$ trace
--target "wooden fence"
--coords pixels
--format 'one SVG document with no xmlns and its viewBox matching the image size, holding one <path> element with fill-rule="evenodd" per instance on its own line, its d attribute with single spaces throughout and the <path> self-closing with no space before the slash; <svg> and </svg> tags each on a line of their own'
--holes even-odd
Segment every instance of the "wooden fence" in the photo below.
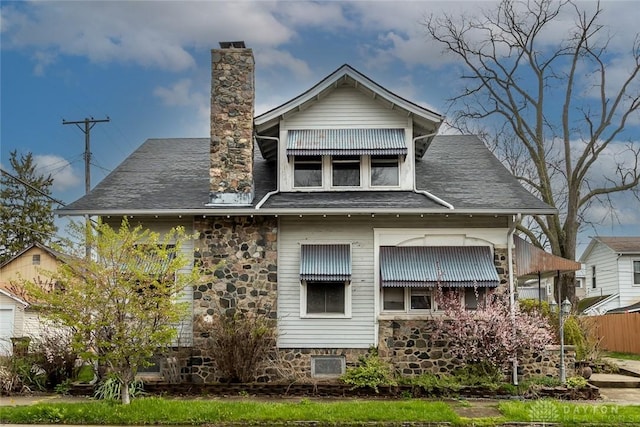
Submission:
<svg viewBox="0 0 640 427">
<path fill-rule="evenodd" d="M 595 329 L 599 339 L 601 339 L 601 348 L 605 350 L 619 352 L 640 354 L 640 313 L 625 313 L 621 314 L 613 314 L 597 316 L 593 317 Z"/>
</svg>

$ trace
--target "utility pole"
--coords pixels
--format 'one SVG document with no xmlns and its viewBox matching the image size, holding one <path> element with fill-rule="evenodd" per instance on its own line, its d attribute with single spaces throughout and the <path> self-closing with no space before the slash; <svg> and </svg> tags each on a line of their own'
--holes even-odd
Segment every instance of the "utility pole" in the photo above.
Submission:
<svg viewBox="0 0 640 427">
<path fill-rule="evenodd" d="M 63 125 L 74 124 L 85 134 L 85 149 L 84 153 L 85 169 L 85 194 L 89 193 L 91 188 L 90 167 L 91 154 L 90 147 L 90 137 L 91 129 L 98 123 L 110 122 L 110 119 L 107 115 L 106 119 L 95 119 L 92 117 L 77 121 L 67 121 L 63 119 L 62 123 Z M 90 259 L 91 253 L 91 248 L 89 242 L 89 236 L 91 232 L 90 223 L 90 219 L 88 215 L 85 215 L 87 239 L 86 246 L 86 251 L 85 255 L 87 259 Z M 84 123 L 84 127 L 80 126 Z"/>
<path fill-rule="evenodd" d="M 91 188 L 90 167 L 91 154 L 90 149 L 90 136 L 91 130 L 95 125 L 97 123 L 110 122 L 110 119 L 107 115 L 106 119 L 95 119 L 92 117 L 79 121 L 67 121 L 63 119 L 62 123 L 63 125 L 74 124 L 85 134 L 85 149 L 84 153 L 85 167 L 85 194 L 89 193 Z M 79 125 L 84 124 L 84 127 Z"/>
</svg>

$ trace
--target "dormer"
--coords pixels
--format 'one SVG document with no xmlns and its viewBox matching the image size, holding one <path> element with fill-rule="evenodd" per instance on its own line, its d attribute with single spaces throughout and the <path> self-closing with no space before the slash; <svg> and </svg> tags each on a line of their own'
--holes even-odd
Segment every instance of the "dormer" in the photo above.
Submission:
<svg viewBox="0 0 640 427">
<path fill-rule="evenodd" d="M 422 157 L 442 122 L 442 116 L 393 94 L 347 65 L 344 65 L 308 91 L 280 106 L 255 118 L 254 123 L 258 144 L 265 159 L 278 162 L 279 189 L 284 192 L 401 190 L 405 191 L 414 188 L 415 165 L 413 159 Z"/>
</svg>

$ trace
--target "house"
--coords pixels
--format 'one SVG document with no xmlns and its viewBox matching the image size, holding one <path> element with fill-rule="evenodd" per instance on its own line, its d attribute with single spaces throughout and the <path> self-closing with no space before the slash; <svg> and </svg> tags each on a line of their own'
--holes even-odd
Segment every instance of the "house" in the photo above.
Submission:
<svg viewBox="0 0 640 427">
<path fill-rule="evenodd" d="M 38 243 L 32 243 L 17 254 L 0 265 L 0 354 L 11 354 L 11 338 L 37 338 L 40 333 L 40 323 L 38 314 L 31 308 L 30 299 L 23 287 L 17 282 L 21 280 L 28 280 L 48 288 L 53 286 L 49 278 L 42 271 L 54 271 L 63 260 L 63 255 L 45 245 Z"/>
<path fill-rule="evenodd" d="M 585 265 L 585 280 L 586 298 L 591 303 L 584 306 L 583 313 L 588 314 L 604 314 L 614 310 L 618 312 L 633 311 L 636 303 L 640 302 L 640 237 L 623 237 L 599 236 L 592 239 L 579 260 Z"/>
<path fill-rule="evenodd" d="M 515 283 L 513 233 L 523 215 L 552 215 L 556 211 L 526 191 L 475 135 L 437 135 L 443 116 L 393 93 L 350 66 L 344 64 L 306 92 L 263 114 L 254 116 L 254 63 L 252 52 L 241 42 L 226 42 L 212 52 L 211 134 L 209 138 L 148 139 L 87 195 L 57 211 L 62 215 L 96 215 L 116 225 L 123 216 L 159 232 L 180 224 L 199 234 L 192 247 L 183 248 L 205 275 L 205 283 L 186 289 L 182 298 L 192 304 L 193 316 L 181 328 L 181 343 L 191 351 L 184 368 L 195 383 L 217 380 L 214 364 L 206 352 L 207 318 L 219 310 L 235 310 L 237 306 L 260 307 L 278 319 L 278 353 L 291 371 L 309 378 L 340 374 L 347 363 L 353 363 L 373 345 L 404 373 L 451 369 L 457 363 L 429 345 L 419 331 L 438 308 L 433 296 L 434 285 L 465 289 L 465 304 L 472 309 L 475 303 L 474 286 L 511 292 Z M 261 380 L 273 379 L 267 371 Z"/>
</svg>

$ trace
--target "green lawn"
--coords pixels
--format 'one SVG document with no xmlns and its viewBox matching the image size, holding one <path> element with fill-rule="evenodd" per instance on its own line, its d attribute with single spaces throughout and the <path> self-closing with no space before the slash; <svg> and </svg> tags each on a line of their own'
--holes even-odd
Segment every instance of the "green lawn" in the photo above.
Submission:
<svg viewBox="0 0 640 427">
<path fill-rule="evenodd" d="M 607 352 L 606 351 L 605 356 L 618 359 L 631 360 L 635 360 L 640 361 L 640 355 L 638 354 L 629 353 L 613 352 Z"/>
<path fill-rule="evenodd" d="M 128 406 L 113 402 L 93 401 L 78 403 L 45 403 L 28 406 L 0 407 L 0 422 L 33 424 L 42 423 L 75 424 L 148 425 L 217 425 L 225 423 L 270 424 L 282 424 L 295 421 L 317 421 L 319 425 L 352 425 L 368 422 L 387 422 L 399 424 L 403 422 L 447 422 L 455 426 L 496 426 L 506 422 L 553 422 L 568 426 L 577 426 L 585 424 L 607 426 L 640 425 L 640 406 L 622 406 L 587 403 L 573 403 L 549 400 L 527 401 L 503 401 L 495 404 L 502 416 L 478 418 L 463 418 L 456 414 L 455 408 L 473 408 L 475 402 L 431 401 L 417 399 L 395 400 L 311 400 L 305 399 L 293 400 L 256 401 L 249 399 L 188 399 L 142 398 L 135 400 Z"/>
</svg>

